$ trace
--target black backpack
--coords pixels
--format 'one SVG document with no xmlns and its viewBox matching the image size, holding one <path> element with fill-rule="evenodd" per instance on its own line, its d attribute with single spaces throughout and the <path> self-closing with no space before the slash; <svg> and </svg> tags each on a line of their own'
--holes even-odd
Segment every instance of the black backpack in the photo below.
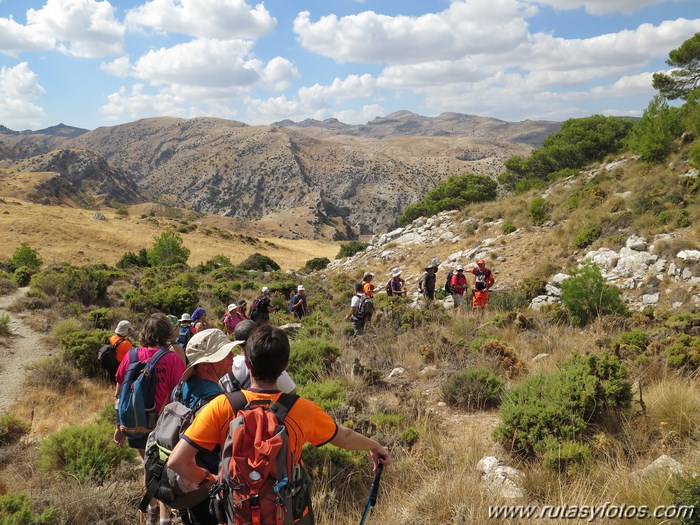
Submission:
<svg viewBox="0 0 700 525">
<path fill-rule="evenodd" d="M 371 298 L 365 295 L 361 298 L 359 303 L 352 317 L 356 321 L 364 320 L 371 316 L 374 310 L 373 304 Z"/>
<path fill-rule="evenodd" d="M 100 364 L 108 373 L 111 380 L 114 381 L 119 364 L 117 360 L 116 353 L 117 347 L 126 340 L 126 337 L 122 337 L 113 344 L 110 345 L 109 338 L 106 340 L 104 345 L 98 350 L 97 359 Z"/>
<path fill-rule="evenodd" d="M 454 272 L 453 271 L 449 271 L 446 276 L 446 280 L 444 288 L 445 293 L 450 294 L 452 294 L 451 280 L 454 274 Z"/>
<path fill-rule="evenodd" d="M 261 312 L 260 311 L 260 304 L 262 300 L 262 296 L 253 300 L 248 314 L 250 319 L 255 321 Z"/>
</svg>

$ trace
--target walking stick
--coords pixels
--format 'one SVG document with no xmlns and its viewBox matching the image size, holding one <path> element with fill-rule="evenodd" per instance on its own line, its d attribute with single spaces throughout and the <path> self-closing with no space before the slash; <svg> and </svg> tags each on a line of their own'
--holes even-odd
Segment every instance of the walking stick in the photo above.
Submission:
<svg viewBox="0 0 700 525">
<path fill-rule="evenodd" d="M 364 511 L 363 516 L 361 520 L 360 525 L 364 525 L 367 518 L 369 514 L 371 508 L 376 504 L 378 493 L 380 479 L 383 467 L 383 464 L 379 463 L 375 474 L 373 482 L 371 486 L 370 492 Z"/>
</svg>

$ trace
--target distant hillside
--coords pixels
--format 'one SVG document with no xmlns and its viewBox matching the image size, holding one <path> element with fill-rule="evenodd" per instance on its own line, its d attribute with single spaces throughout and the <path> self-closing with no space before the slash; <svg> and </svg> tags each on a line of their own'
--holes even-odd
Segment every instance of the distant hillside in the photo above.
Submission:
<svg viewBox="0 0 700 525">
<path fill-rule="evenodd" d="M 152 193 L 169 202 L 199 212 L 265 223 L 293 238 L 320 238 L 340 240 L 373 234 L 394 225 L 397 217 L 406 206 L 420 199 L 440 181 L 452 175 L 471 172 L 495 176 L 501 172 L 505 160 L 515 154 L 526 155 L 535 144 L 558 128 L 559 123 L 545 122 L 506 123 L 500 120 L 450 113 L 434 117 L 424 117 L 408 112 L 399 112 L 375 120 L 364 126 L 351 126 L 335 120 L 320 122 L 308 120 L 298 125 L 285 122 L 270 126 L 250 126 L 240 122 L 214 118 L 181 119 L 168 117 L 145 119 L 123 125 L 99 128 L 88 132 L 60 125 L 49 129 L 54 134 L 38 133 L 0 136 L 8 146 L 21 147 L 26 156 L 37 156 L 56 150 L 85 150 L 104 158 L 111 167 L 134 181 L 141 193 Z M 4 167 L 24 169 L 40 162 Z M 123 200 L 123 192 L 113 199 Z"/>
</svg>

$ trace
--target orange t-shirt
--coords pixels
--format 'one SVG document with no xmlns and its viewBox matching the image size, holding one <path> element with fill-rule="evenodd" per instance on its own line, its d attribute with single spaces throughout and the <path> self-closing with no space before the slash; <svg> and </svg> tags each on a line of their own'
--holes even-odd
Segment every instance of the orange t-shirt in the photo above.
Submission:
<svg viewBox="0 0 700 525">
<path fill-rule="evenodd" d="M 363 293 L 368 296 L 368 297 L 373 298 L 374 292 L 375 287 L 373 283 L 369 282 L 364 282 L 363 285 Z"/>
<path fill-rule="evenodd" d="M 116 356 L 117 362 L 121 363 L 121 362 L 125 355 L 127 355 L 129 351 L 132 347 L 132 343 L 126 338 L 116 347 Z M 109 338 L 109 344 L 114 345 L 118 341 L 123 338 L 122 336 L 115 334 Z"/>
<path fill-rule="evenodd" d="M 321 408 L 310 400 L 300 397 L 294 404 L 286 416 L 285 423 L 289 436 L 289 445 L 295 458 L 300 458 L 303 446 L 308 442 L 315 446 L 320 446 L 329 442 L 336 436 L 338 427 L 335 421 Z M 226 395 L 219 395 L 202 409 L 182 437 L 195 448 L 211 451 L 218 446 L 223 448 L 230 424 L 235 415 Z M 248 402 L 255 400 L 278 400 L 282 392 L 271 393 L 242 390 Z"/>
</svg>

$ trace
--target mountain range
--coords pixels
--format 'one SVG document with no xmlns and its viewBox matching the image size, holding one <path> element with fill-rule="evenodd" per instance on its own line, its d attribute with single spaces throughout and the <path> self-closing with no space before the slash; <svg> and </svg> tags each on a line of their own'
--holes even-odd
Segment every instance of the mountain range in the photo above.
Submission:
<svg viewBox="0 0 700 525">
<path fill-rule="evenodd" d="M 35 131 L 14 131 L 0 125 L 0 168 L 11 172 L 47 172 L 30 197 L 39 202 L 79 204 L 84 203 L 123 205 L 151 202 L 264 224 L 286 237 L 343 240 L 381 232 L 395 225 L 397 217 L 406 206 L 420 199 L 439 182 L 455 174 L 478 173 L 495 176 L 502 171 L 504 160 L 515 154 L 525 155 L 558 129 L 561 123 L 546 121 L 505 122 L 497 119 L 454 113 L 426 117 L 402 110 L 361 125 L 347 125 L 335 119 L 276 122 L 271 125 L 249 125 L 237 121 L 206 117 L 187 119 L 168 117 L 150 118 L 116 126 L 102 127 L 90 131 L 62 124 Z"/>
</svg>

